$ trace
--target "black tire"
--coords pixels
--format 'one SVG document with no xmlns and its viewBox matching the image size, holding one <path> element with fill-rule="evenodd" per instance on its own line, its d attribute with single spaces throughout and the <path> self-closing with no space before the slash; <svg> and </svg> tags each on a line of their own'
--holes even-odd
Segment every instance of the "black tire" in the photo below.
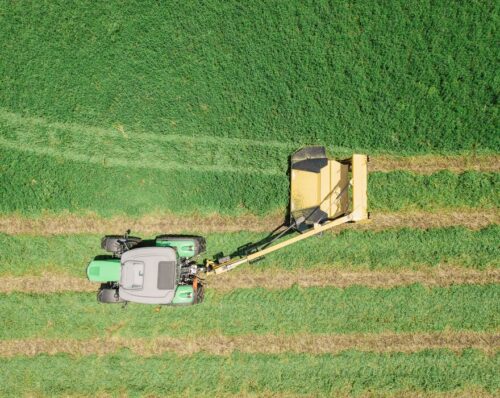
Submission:
<svg viewBox="0 0 500 398">
<path fill-rule="evenodd" d="M 100 288 L 98 292 L 97 297 L 98 302 L 103 303 L 120 303 L 125 302 L 119 296 L 118 289 L 106 287 L 104 288 Z"/>
<path fill-rule="evenodd" d="M 108 235 L 103 237 L 101 241 L 101 248 L 108 252 L 115 253 L 122 253 L 122 248 L 119 242 L 124 240 L 124 236 L 112 235 Z M 142 239 L 138 237 L 127 237 L 127 245 L 130 250 L 142 241 Z"/>
</svg>

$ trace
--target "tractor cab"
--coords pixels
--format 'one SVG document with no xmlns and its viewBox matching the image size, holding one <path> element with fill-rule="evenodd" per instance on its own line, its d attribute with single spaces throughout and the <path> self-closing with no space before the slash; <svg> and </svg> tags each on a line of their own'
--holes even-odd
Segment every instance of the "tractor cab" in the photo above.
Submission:
<svg viewBox="0 0 500 398">
<path fill-rule="evenodd" d="M 121 259 L 121 276 L 119 286 L 119 296 L 122 300 L 147 304 L 172 304 L 176 298 L 176 292 L 180 276 L 181 267 L 177 253 L 175 249 L 171 247 L 147 247 L 130 250 L 124 253 Z M 187 303 L 193 302 L 192 286 L 189 293 L 185 298 Z M 175 301 L 178 302 L 180 297 Z"/>
</svg>

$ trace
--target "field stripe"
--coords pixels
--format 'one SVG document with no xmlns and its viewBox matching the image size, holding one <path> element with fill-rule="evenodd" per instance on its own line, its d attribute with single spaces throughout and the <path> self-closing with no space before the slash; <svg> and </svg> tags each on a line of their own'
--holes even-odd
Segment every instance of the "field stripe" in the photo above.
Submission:
<svg viewBox="0 0 500 398">
<path fill-rule="evenodd" d="M 20 213 L 28 215 L 42 215 L 47 211 L 59 212 L 64 211 L 82 212 L 93 211 L 103 216 L 124 215 L 140 216 L 157 212 L 180 214 L 190 214 L 194 213 L 235 215 L 246 214 L 268 215 L 277 212 L 284 212 L 288 204 L 289 179 L 284 171 L 278 175 L 237 174 L 225 172 L 208 172 L 209 167 L 237 166 L 249 171 L 277 161 L 275 156 L 245 154 L 246 149 L 240 148 L 238 153 L 233 153 L 224 160 L 223 153 L 215 163 L 197 164 L 199 171 L 181 169 L 175 173 L 169 173 L 168 184 L 164 178 L 165 174 L 149 168 L 109 167 L 105 164 L 109 156 L 90 153 L 94 162 L 102 161 L 101 165 L 93 167 L 81 162 L 67 162 L 62 159 L 54 161 L 43 156 L 28 154 L 0 148 L 0 155 L 5 158 L 4 172 L 0 174 L 0 184 L 7 195 L 0 205 L 1 213 Z M 368 184 L 370 195 L 370 210 L 375 211 L 440 211 L 445 208 L 461 212 L 464 208 L 477 209 L 494 209 L 500 206 L 500 200 L 496 194 L 500 180 L 500 174 L 471 171 L 459 175 L 447 171 L 428 175 L 421 175 L 409 172 L 394 171 L 390 173 L 376 172 L 370 173 Z M 186 162 L 186 158 L 181 149 L 176 152 L 178 159 L 165 158 L 164 161 L 155 158 L 160 166 L 167 165 L 171 161 Z M 133 157 L 134 163 L 143 161 L 134 157 L 124 147 L 123 152 Z M 88 155 L 86 147 L 75 153 Z M 147 148 L 141 147 L 144 157 L 150 152 Z M 30 168 L 18 168 L 18 164 L 30 164 Z M 117 195 L 117 187 L 126 195 Z M 55 150 L 64 145 L 53 146 Z"/>
<path fill-rule="evenodd" d="M 47 215 L 32 218 L 13 214 L 0 215 L 0 232 L 10 234 L 35 234 L 41 236 L 60 234 L 103 234 L 120 231 L 124 231 L 129 228 L 136 233 L 153 234 L 162 232 L 177 233 L 192 231 L 203 233 L 248 231 L 253 232 L 264 232 L 272 230 L 283 222 L 285 218 L 284 214 L 273 214 L 263 217 L 251 215 L 232 217 L 221 215 L 202 216 L 198 215 L 184 216 L 169 214 L 148 215 L 139 218 L 123 217 L 113 217 L 107 218 L 92 214 L 82 216 L 69 213 Z M 422 229 L 455 226 L 462 226 L 474 229 L 480 229 L 492 224 L 500 224 L 500 212 L 496 209 L 465 209 L 458 211 L 443 210 L 429 213 L 424 211 L 408 212 L 371 213 L 371 223 L 346 224 L 335 231 L 346 229 L 379 230 L 408 227 Z"/>
<path fill-rule="evenodd" d="M 227 292 L 237 289 L 253 288 L 280 289 L 286 289 L 296 285 L 300 287 L 329 287 L 346 288 L 351 286 L 358 285 L 374 288 L 389 288 L 417 283 L 430 287 L 437 286 L 466 285 L 464 284 L 480 285 L 500 283 L 500 269 L 496 268 L 481 270 L 445 265 L 421 270 L 393 270 L 377 271 L 341 270 L 324 267 L 308 269 L 298 269 L 292 271 L 272 269 L 251 268 L 247 267 L 240 270 L 209 278 L 207 282 L 207 287 L 216 291 Z M 0 277 L 0 293 L 8 293 L 19 292 L 43 294 L 69 292 L 92 292 L 97 290 L 98 285 L 90 282 L 87 279 L 57 274 L 46 273 L 41 276 L 8 276 Z"/>
<path fill-rule="evenodd" d="M 155 134 L 133 131 L 126 131 L 119 123 L 113 128 L 102 128 L 77 124 L 50 122 L 43 118 L 23 116 L 0 108 L 0 121 L 5 124 L 3 128 L 8 134 L 0 139 L 0 147 L 76 161 L 114 166 L 121 166 L 162 170 L 186 170 L 277 175 L 285 172 L 288 155 L 304 144 L 279 141 L 222 137 L 203 135 L 192 136 L 175 134 Z M 472 170 L 484 172 L 500 172 L 500 156 L 495 154 L 485 155 L 470 155 L 429 155 L 407 156 L 377 155 L 371 156 L 370 171 L 384 171 L 405 170 L 421 174 L 430 174 L 442 170 L 457 172 Z M 274 156 L 280 158 L 279 162 L 270 159 L 270 163 L 261 167 L 243 167 L 237 163 L 231 164 L 212 164 L 202 157 L 187 162 L 169 160 L 164 151 L 170 145 L 184 145 L 187 152 L 192 150 L 193 145 L 227 146 L 227 151 L 244 146 L 250 150 L 258 150 L 263 147 L 274 150 Z M 140 151 L 135 157 L 140 157 L 139 161 L 130 160 L 129 151 L 124 152 L 121 143 L 127 143 L 128 147 L 148 145 L 150 156 L 145 157 Z M 94 146 L 97 152 L 92 155 L 88 154 L 83 143 L 91 137 L 103 144 Z M 328 147 L 331 153 L 350 155 L 354 152 L 369 152 L 340 147 Z M 73 139 L 61 145 L 57 145 L 61 133 Z M 113 140 L 117 145 L 113 146 L 103 145 Z M 24 145 L 28 136 L 31 146 Z M 216 155 L 212 162 L 218 162 Z M 160 151 L 158 146 L 162 146 L 164 150 Z"/>
<path fill-rule="evenodd" d="M 229 166 L 211 165 L 197 165 L 192 163 L 162 162 L 162 163 L 138 161 L 131 160 L 126 158 L 94 156 L 76 151 L 55 149 L 48 146 L 24 146 L 17 143 L 0 137 L 0 147 L 55 158 L 100 165 L 117 166 L 140 169 L 151 169 L 163 171 L 182 171 L 189 170 L 203 172 L 234 173 L 245 174 L 282 175 L 281 170 L 275 170 L 255 169 L 251 167 L 241 168 L 237 168 Z"/>
<path fill-rule="evenodd" d="M 251 146 L 284 148 L 289 150 L 295 148 L 298 144 L 280 141 L 254 139 L 249 139 L 229 137 L 221 137 L 198 134 L 194 136 L 175 134 L 156 134 L 134 131 L 125 131 L 123 127 L 118 124 L 112 129 L 74 123 L 67 123 L 51 122 L 44 118 L 40 117 L 36 117 L 24 116 L 18 113 L 10 112 L 4 108 L 0 108 L 0 119 L 16 125 L 32 128 L 40 127 L 50 130 L 66 130 L 71 133 L 76 134 L 102 136 L 112 139 L 128 139 L 132 137 L 144 141 L 171 143 L 182 141 L 189 143 L 202 141 L 206 143 L 219 144 L 224 143 L 232 145 L 247 145 Z M 346 151 L 351 149 L 344 148 Z M 20 141 L 23 138 L 19 137 Z"/>
<path fill-rule="evenodd" d="M 48 146 L 25 146 L 18 142 L 0 137 L 0 147 L 54 158 L 99 165 L 134 168 L 139 169 L 151 169 L 163 171 L 182 171 L 189 170 L 203 172 L 250 174 L 258 174 L 274 176 L 283 175 L 283 170 L 272 166 L 268 168 L 236 167 L 229 165 L 184 163 L 172 161 L 155 162 L 142 160 L 138 161 L 130 160 L 125 157 L 99 156 L 94 156 L 74 150 L 66 150 L 58 149 Z M 409 171 L 414 173 L 429 175 L 439 171 L 446 170 L 456 173 L 468 171 L 487 172 L 500 172 L 500 156 L 490 155 L 471 158 L 467 156 L 436 156 L 432 157 L 426 156 L 409 158 L 385 156 L 373 157 L 369 167 L 369 172 L 391 172 L 397 170 Z"/>
<path fill-rule="evenodd" d="M 405 390 L 380 393 L 381 392 L 373 392 L 356 394 L 356 398 L 472 398 L 498 398 L 498 394 L 494 394 L 480 388 L 468 388 L 466 389 L 459 389 L 452 391 L 445 392 L 427 391 L 409 391 Z M 216 396 L 220 398 L 308 398 L 322 396 L 317 394 L 304 394 L 289 392 L 259 391 L 259 393 L 242 391 L 237 393 L 217 392 Z M 333 391 L 328 394 L 329 397 L 340 398 L 352 398 L 353 394 L 340 391 Z M 74 395 L 64 393 L 64 398 L 94 398 L 97 394 L 78 394 Z M 99 391 L 97 395 L 101 398 L 115 398 L 116 394 Z M 186 398 L 186 393 L 169 393 L 168 396 L 172 398 Z M 39 393 L 25 391 L 27 397 L 38 397 Z"/>
<path fill-rule="evenodd" d="M 214 334 L 234 335 L 259 334 L 284 334 L 288 335 L 301 333 L 330 334 L 400 332 L 431 332 L 454 331 L 498 332 L 498 307 L 500 291 L 497 284 L 484 285 L 456 285 L 448 287 L 427 287 L 415 285 L 385 289 L 373 289 L 362 286 L 354 286 L 344 289 L 326 287 L 298 288 L 268 290 L 261 288 L 236 290 L 226 293 L 208 290 L 203 304 L 186 307 L 166 307 L 131 304 L 124 308 L 120 305 L 105 305 L 97 303 L 95 293 L 68 292 L 59 294 L 41 294 L 21 293 L 3 294 L 0 298 L 0 311 L 4 325 L 11 325 L 0 329 L 0 339 L 53 338 L 89 339 L 115 336 L 135 338 L 168 336 L 184 338 Z"/>
<path fill-rule="evenodd" d="M 448 349 L 457 353 L 470 348 L 481 350 L 488 354 L 495 354 L 500 347 L 500 333 L 464 332 L 443 332 L 441 333 L 393 333 L 371 334 L 322 334 L 274 335 L 270 334 L 260 335 L 256 334 L 236 336 L 210 335 L 192 338 L 157 337 L 153 339 L 135 338 L 101 338 L 85 340 L 69 339 L 25 339 L 0 341 L 0 357 L 29 356 L 44 354 L 54 355 L 64 353 L 74 355 L 107 355 L 126 348 L 141 356 L 157 356 L 168 352 L 183 355 L 190 355 L 201 352 L 213 355 L 226 355 L 236 352 L 251 354 L 281 354 L 285 353 L 335 354 L 348 350 L 382 353 L 396 352 L 413 353 L 424 350 Z"/>
<path fill-rule="evenodd" d="M 310 270 L 325 268 L 329 270 L 350 271 L 385 270 L 425 270 L 442 265 L 448 265 L 479 270 L 499 267 L 498 242 L 500 231 L 500 225 L 493 225 L 477 231 L 461 227 L 426 229 L 395 229 L 380 231 L 361 231 L 347 230 L 337 234 L 327 234 L 298 243 L 268 256 L 260 262 L 240 268 L 288 270 Z M 45 236 L 23 235 L 0 234 L 0 276 L 39 276 L 46 272 L 84 278 L 86 266 L 93 257 L 106 254 L 100 247 L 101 235 L 74 234 Z M 204 258 L 213 258 L 218 253 L 232 254 L 242 245 L 260 241 L 265 235 L 260 233 L 241 232 L 237 233 L 223 233 L 203 234 L 207 241 L 207 252 L 202 255 L 198 261 L 202 262 Z M 145 245 L 153 245 L 152 236 L 140 234 L 145 240 Z"/>
<path fill-rule="evenodd" d="M 224 274 L 208 280 L 208 287 L 221 291 L 229 291 L 234 289 L 263 287 L 269 289 L 286 289 L 296 284 L 301 287 L 330 287 L 346 288 L 351 286 L 358 285 L 374 288 L 389 288 L 419 283 L 425 286 L 448 286 L 460 284 L 472 284 L 476 285 L 500 283 L 500 269 L 490 269 L 482 271 L 449 266 L 441 266 L 419 271 L 411 270 L 361 271 L 346 271 L 323 267 L 310 269 L 302 269 L 291 271 L 256 269 L 247 267 L 238 272 Z"/>
<path fill-rule="evenodd" d="M 431 174 L 443 170 L 448 170 L 452 172 L 459 173 L 470 170 L 485 172 L 500 172 L 500 156 L 496 155 L 484 155 L 474 156 L 468 155 L 446 156 L 424 155 L 418 156 L 410 156 L 406 157 L 400 156 L 370 156 L 369 171 L 386 172 L 390 172 L 396 170 L 402 170 L 409 171 L 420 174 Z"/>
<path fill-rule="evenodd" d="M 383 397 L 419 397 L 428 395 L 415 393 L 424 391 L 434 397 L 449 397 L 466 391 L 473 394 L 477 391 L 498 392 L 498 357 L 489 355 L 480 350 L 465 350 L 461 356 L 449 350 L 427 350 L 409 354 L 397 352 L 380 353 L 351 350 L 334 355 L 330 354 L 317 355 L 289 353 L 270 355 L 241 353 L 237 352 L 227 355 L 213 355 L 202 353 L 185 356 L 167 352 L 159 356 L 139 356 L 125 350 L 104 356 L 91 355 L 73 356 L 61 355 L 17 356 L 3 359 L 0 375 L 5 382 L 0 385 L 0 396 L 26 396 L 27 391 L 33 391 L 35 396 L 64 396 L 92 394 L 102 396 L 108 393 L 114 396 L 156 396 L 230 396 L 229 391 L 235 396 L 272 397 L 284 397 L 296 394 L 309 397 L 327 396 Z M 409 390 L 415 394 L 406 394 Z"/>
</svg>

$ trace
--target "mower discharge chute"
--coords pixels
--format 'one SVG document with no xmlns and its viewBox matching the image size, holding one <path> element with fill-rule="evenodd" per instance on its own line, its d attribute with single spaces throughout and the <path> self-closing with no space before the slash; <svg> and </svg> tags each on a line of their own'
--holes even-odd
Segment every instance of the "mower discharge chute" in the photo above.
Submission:
<svg viewBox="0 0 500 398">
<path fill-rule="evenodd" d="M 368 220 L 367 203 L 367 156 L 355 154 L 351 158 L 340 160 L 328 159 L 324 146 L 313 146 L 300 149 L 291 156 L 290 179 L 290 208 L 288 220 L 260 242 L 245 244 L 230 256 L 198 263 L 199 255 L 205 252 L 205 239 L 199 236 L 185 235 L 161 235 L 150 241 L 128 236 L 128 232 L 123 236 L 105 236 L 101 243 L 102 248 L 113 254 L 109 256 L 98 256 L 87 266 L 87 275 L 90 281 L 102 283 L 98 293 L 98 301 L 104 303 L 130 302 L 166 305 L 186 305 L 200 303 L 204 296 L 204 281 L 207 276 L 219 274 L 259 259 L 275 251 L 348 222 L 358 222 Z M 301 233 L 284 241 L 280 239 L 295 232 Z"/>
</svg>

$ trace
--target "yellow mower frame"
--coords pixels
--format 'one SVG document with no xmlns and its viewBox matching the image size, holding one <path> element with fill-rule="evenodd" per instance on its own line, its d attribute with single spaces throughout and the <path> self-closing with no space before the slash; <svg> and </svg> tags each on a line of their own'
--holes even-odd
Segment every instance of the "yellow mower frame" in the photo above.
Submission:
<svg viewBox="0 0 500 398">
<path fill-rule="evenodd" d="M 354 154 L 351 158 L 340 160 L 331 159 L 327 157 L 325 148 L 318 146 L 304 147 L 293 154 L 290 160 L 290 195 L 289 230 L 291 226 L 302 234 L 288 239 L 239 258 L 227 259 L 219 263 L 207 262 L 208 274 L 219 274 L 235 268 L 240 265 L 259 259 L 266 255 L 290 245 L 345 223 L 365 221 L 369 218 L 367 199 L 368 156 L 360 154 Z"/>
</svg>

